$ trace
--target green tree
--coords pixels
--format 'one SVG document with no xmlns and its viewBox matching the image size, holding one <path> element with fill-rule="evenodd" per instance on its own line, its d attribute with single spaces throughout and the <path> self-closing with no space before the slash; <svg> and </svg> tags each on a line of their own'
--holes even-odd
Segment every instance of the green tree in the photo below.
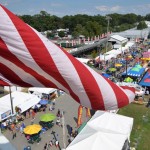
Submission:
<svg viewBox="0 0 150 150">
<path fill-rule="evenodd" d="M 64 31 L 60 31 L 59 33 L 58 31 L 58 36 L 60 37 L 64 37 L 65 35 Z"/>
<path fill-rule="evenodd" d="M 47 32 L 46 37 L 49 38 L 54 38 L 54 33 L 50 32 Z"/>
<path fill-rule="evenodd" d="M 144 29 L 148 27 L 145 22 L 146 21 L 142 21 L 138 24 L 137 29 L 140 30 Z"/>
</svg>

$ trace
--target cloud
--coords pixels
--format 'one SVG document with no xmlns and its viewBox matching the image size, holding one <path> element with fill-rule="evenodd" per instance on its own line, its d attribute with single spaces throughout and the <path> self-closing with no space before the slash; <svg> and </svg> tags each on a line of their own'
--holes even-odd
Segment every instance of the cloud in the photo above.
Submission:
<svg viewBox="0 0 150 150">
<path fill-rule="evenodd" d="M 120 10 L 122 8 L 119 6 L 114 6 L 110 8 L 111 13 L 112 12 L 116 12 Z"/>
<path fill-rule="evenodd" d="M 3 6 L 7 6 L 8 4 L 8 2 L 6 1 L 2 3 Z"/>
<path fill-rule="evenodd" d="M 109 7 L 102 5 L 104 6 L 96 6 L 96 9 L 100 11 L 105 12 L 109 10 Z"/>
<path fill-rule="evenodd" d="M 64 5 L 60 3 L 51 3 L 51 6 L 54 7 L 62 7 Z"/>
<path fill-rule="evenodd" d="M 116 12 L 120 10 L 121 8 L 122 7 L 117 5 L 115 6 L 110 7 L 103 5 L 101 6 L 96 6 L 96 9 L 102 12 Z"/>
</svg>

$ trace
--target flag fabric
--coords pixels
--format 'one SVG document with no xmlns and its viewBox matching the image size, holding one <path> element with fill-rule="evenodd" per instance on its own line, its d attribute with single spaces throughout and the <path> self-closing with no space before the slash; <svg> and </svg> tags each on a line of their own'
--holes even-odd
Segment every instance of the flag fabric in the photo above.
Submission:
<svg viewBox="0 0 150 150">
<path fill-rule="evenodd" d="M 66 51 L 61 48 L 50 41 L 40 33 L 22 21 L 22 20 L 7 9 L 4 6 L 0 5 L 0 74 L 14 85 L 17 85 L 23 87 L 49 87 L 61 89 L 71 96 L 79 103 L 83 106 L 87 107 L 91 109 L 100 110 L 106 110 L 117 109 L 127 105 L 134 100 L 135 93 L 133 88 L 125 87 L 120 87 L 115 84 L 102 76 L 86 65 L 80 62 L 70 54 Z"/>
</svg>

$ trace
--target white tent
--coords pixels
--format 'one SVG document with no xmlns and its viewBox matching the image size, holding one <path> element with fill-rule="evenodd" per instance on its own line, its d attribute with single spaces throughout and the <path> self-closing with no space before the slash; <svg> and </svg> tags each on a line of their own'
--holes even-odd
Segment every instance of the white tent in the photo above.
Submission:
<svg viewBox="0 0 150 150">
<path fill-rule="evenodd" d="M 20 92 L 25 88 L 22 87 L 12 86 L 10 87 L 12 92 L 16 91 L 20 91 Z M 4 90 L 9 92 L 9 86 L 4 86 Z"/>
<path fill-rule="evenodd" d="M 113 50 L 109 51 L 105 54 L 113 54 L 117 56 L 118 55 L 122 53 L 121 50 Z"/>
<path fill-rule="evenodd" d="M 39 103 L 40 99 L 41 98 L 39 98 L 35 95 L 30 94 L 22 92 L 14 91 L 16 92 L 12 92 L 11 94 L 13 105 L 13 109 L 15 114 L 15 108 L 17 105 L 20 109 L 21 107 L 22 112 L 23 112 L 30 108 L 38 103 Z M 11 115 L 11 107 L 10 94 L 9 94 L 1 98 L 0 99 L 0 121 L 4 119 L 5 119 Z"/>
<path fill-rule="evenodd" d="M 4 135 L 0 133 L 0 150 L 16 150 L 16 149 L 8 140 Z"/>
<path fill-rule="evenodd" d="M 101 150 L 99 149 L 106 150 L 122 150 L 122 148 L 126 140 L 129 136 L 132 128 L 133 122 L 133 118 L 131 118 L 123 116 L 117 114 L 109 113 L 110 112 L 97 111 L 80 133 L 77 136 L 70 144 L 67 148 L 66 150 L 84 150 L 82 149 L 91 150 Z"/>
<path fill-rule="evenodd" d="M 42 88 L 32 87 L 28 89 L 28 92 L 31 93 L 31 94 L 35 92 L 35 93 L 46 94 L 50 94 L 58 90 L 54 88 Z"/>
<path fill-rule="evenodd" d="M 77 58 L 76 56 L 76 59 L 85 64 L 87 64 L 90 60 L 91 59 L 83 58 Z"/>
<path fill-rule="evenodd" d="M 106 61 L 111 59 L 112 58 L 116 58 L 117 56 L 113 54 L 103 54 L 105 55 L 100 55 L 100 61 L 105 60 Z"/>
<path fill-rule="evenodd" d="M 129 138 L 131 130 L 132 130 L 133 120 L 133 118 L 128 117 L 116 114 L 108 113 L 110 112 L 97 111 L 95 114 L 90 120 L 87 124 L 91 127 L 95 129 L 102 130 L 106 132 L 108 132 L 122 134 L 126 135 L 127 138 Z"/>
</svg>

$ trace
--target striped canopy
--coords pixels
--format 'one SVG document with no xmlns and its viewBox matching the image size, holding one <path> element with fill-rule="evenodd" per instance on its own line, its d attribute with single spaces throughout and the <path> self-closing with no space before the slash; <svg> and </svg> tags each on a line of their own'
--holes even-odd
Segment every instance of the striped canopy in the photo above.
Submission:
<svg viewBox="0 0 150 150">
<path fill-rule="evenodd" d="M 24 87 L 51 87 L 60 89 L 64 91 L 73 97 L 77 102 L 86 107 L 91 108 L 97 110 L 106 110 L 117 109 L 124 106 L 129 104 L 134 98 L 135 94 L 133 88 L 123 87 L 124 88 L 119 87 L 115 84 L 94 71 L 94 70 L 80 62 L 70 54 L 54 44 L 45 37 L 30 26 L 25 23 L 19 18 L 4 7 L 0 4 L 0 72 L 2 77 L 10 81 L 12 84 Z"/>
</svg>

